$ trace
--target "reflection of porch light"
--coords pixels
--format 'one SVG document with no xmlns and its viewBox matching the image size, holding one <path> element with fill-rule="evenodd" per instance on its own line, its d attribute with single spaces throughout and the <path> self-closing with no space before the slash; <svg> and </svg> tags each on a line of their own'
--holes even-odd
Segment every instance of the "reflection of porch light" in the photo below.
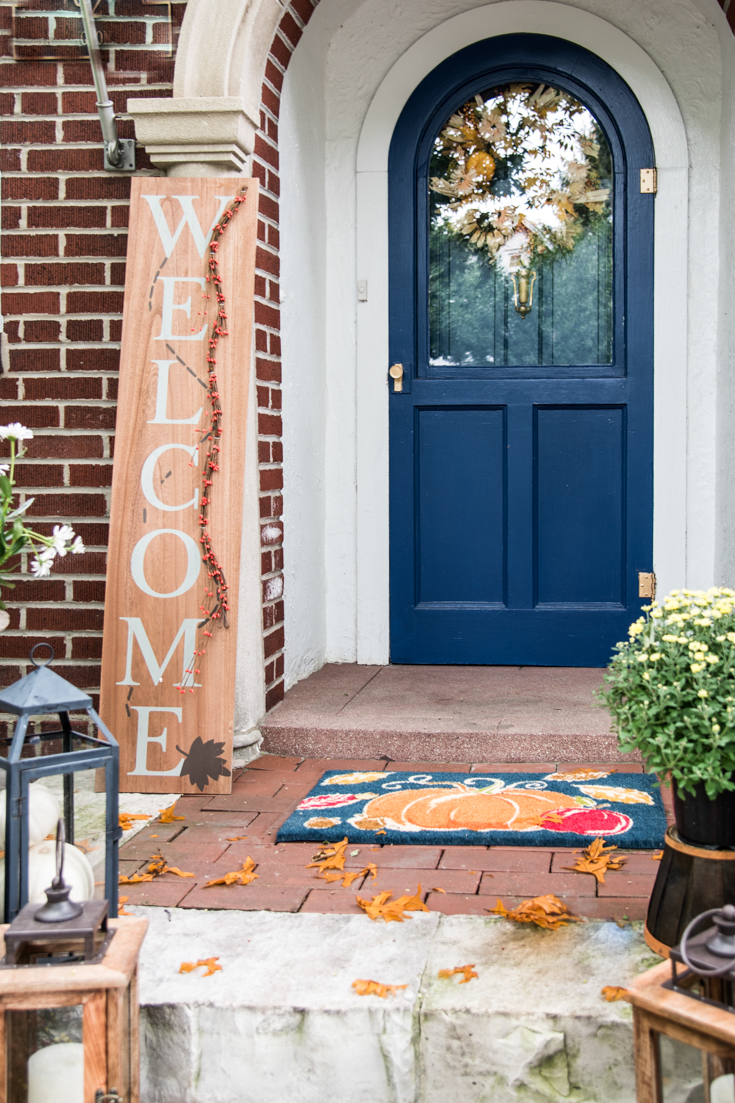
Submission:
<svg viewBox="0 0 735 1103">
<path fill-rule="evenodd" d="M 533 303 L 533 288 L 536 277 L 536 272 L 523 265 L 520 265 L 510 273 L 514 288 L 514 304 L 516 312 L 520 314 L 523 319 L 531 312 Z"/>
</svg>

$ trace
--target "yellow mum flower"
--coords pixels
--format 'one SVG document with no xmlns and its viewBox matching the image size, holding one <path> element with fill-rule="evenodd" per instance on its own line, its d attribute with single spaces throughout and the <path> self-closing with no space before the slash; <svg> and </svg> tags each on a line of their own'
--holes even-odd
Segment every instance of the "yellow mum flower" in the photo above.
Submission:
<svg viewBox="0 0 735 1103">
<path fill-rule="evenodd" d="M 719 734 L 721 730 L 720 725 L 713 722 L 712 726 L 712 730 L 714 734 Z"/>
<path fill-rule="evenodd" d="M 703 698 L 703 699 L 708 697 L 708 691 L 704 689 L 700 689 L 698 692 L 698 697 Z"/>
<path fill-rule="evenodd" d="M 662 657 L 662 653 L 651 653 L 649 657 L 650 661 L 653 662 L 660 660 L 663 656 Z"/>
<path fill-rule="evenodd" d="M 692 673 L 696 674 L 702 671 L 705 667 L 705 663 L 693 663 L 690 667 Z"/>
<path fill-rule="evenodd" d="M 642 676 L 643 680 L 650 681 L 650 674 L 648 671 L 644 672 Z"/>
<path fill-rule="evenodd" d="M 719 660 L 717 656 L 711 653 L 706 656 L 706 661 L 711 664 L 716 664 Z"/>
<path fill-rule="evenodd" d="M 666 634 L 662 636 L 663 643 L 664 642 L 670 643 L 679 642 L 679 640 L 677 636 L 670 634 Z"/>
</svg>

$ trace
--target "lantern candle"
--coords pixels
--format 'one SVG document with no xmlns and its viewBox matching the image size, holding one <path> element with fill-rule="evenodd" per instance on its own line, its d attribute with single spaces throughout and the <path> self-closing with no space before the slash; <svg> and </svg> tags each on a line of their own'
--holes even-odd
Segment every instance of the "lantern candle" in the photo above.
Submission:
<svg viewBox="0 0 735 1103">
<path fill-rule="evenodd" d="M 710 1103 L 734 1103 L 735 1099 L 735 1079 L 733 1074 L 725 1074 L 713 1080 L 710 1085 Z"/>
<path fill-rule="evenodd" d="M 45 1047 L 32 1054 L 28 1061 L 28 1103 L 84 1103 L 84 1046 L 80 1043 L 60 1043 Z"/>
</svg>

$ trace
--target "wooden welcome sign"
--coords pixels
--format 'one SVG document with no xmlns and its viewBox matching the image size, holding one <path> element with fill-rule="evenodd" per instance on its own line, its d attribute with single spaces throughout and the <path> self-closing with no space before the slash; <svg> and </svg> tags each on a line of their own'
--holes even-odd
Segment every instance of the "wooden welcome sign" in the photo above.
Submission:
<svg viewBox="0 0 735 1103">
<path fill-rule="evenodd" d="M 120 743 L 120 789 L 134 792 L 229 792 L 234 712 L 236 629 L 248 386 L 251 352 L 258 181 L 230 178 L 133 178 L 111 510 L 111 528 L 103 645 L 101 714 Z"/>
</svg>

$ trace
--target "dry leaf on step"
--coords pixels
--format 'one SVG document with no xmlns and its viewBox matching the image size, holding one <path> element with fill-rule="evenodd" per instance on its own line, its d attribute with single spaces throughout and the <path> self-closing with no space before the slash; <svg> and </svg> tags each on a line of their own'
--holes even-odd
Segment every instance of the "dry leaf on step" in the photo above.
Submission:
<svg viewBox="0 0 735 1103">
<path fill-rule="evenodd" d="M 601 990 L 601 994 L 607 1002 L 614 1002 L 620 1000 L 625 1000 L 627 997 L 627 989 L 620 986 L 604 986 Z"/>
<path fill-rule="evenodd" d="M 211 887 L 217 885 L 223 884 L 228 886 L 232 884 L 247 885 L 260 876 L 254 872 L 256 865 L 251 857 L 248 856 L 240 870 L 226 873 L 223 877 L 207 882 L 203 887 Z"/>
<path fill-rule="evenodd" d="M 218 963 L 219 957 L 212 957 L 208 959 L 201 959 L 196 962 L 183 962 L 180 967 L 179 973 L 190 973 L 200 967 L 203 967 L 207 970 L 201 975 L 204 977 L 212 975 L 217 971 L 222 971 L 222 967 Z"/>
<path fill-rule="evenodd" d="M 354 980 L 352 986 L 358 995 L 375 995 L 384 998 L 395 993 L 400 990 L 406 989 L 408 985 L 390 985 L 382 984 L 373 980 Z"/>
<path fill-rule="evenodd" d="M 651 855 L 651 859 L 655 861 L 660 861 L 663 856 L 663 850 L 654 850 Z"/>
<path fill-rule="evenodd" d="M 345 850 L 348 844 L 348 840 L 346 836 L 340 843 L 332 844 L 327 843 L 322 845 L 321 849 L 314 856 L 313 860 L 307 864 L 306 868 L 317 868 L 324 872 L 328 870 L 343 870 L 346 858 Z"/>
<path fill-rule="evenodd" d="M 429 912 L 429 908 L 421 901 L 421 885 L 419 884 L 416 893 L 412 896 L 404 895 L 391 901 L 392 892 L 388 890 L 379 893 L 370 901 L 357 896 L 356 902 L 372 920 L 384 919 L 386 923 L 392 921 L 403 922 L 405 912 L 414 911 L 422 911 Z"/>
<path fill-rule="evenodd" d="M 134 914 L 128 911 L 127 911 L 121 906 L 128 902 L 129 898 L 128 896 L 119 896 L 118 901 L 120 906 L 118 910 L 118 916 L 131 916 Z"/>
<path fill-rule="evenodd" d="M 581 921 L 580 917 L 576 917 L 570 913 L 566 905 L 553 894 L 548 894 L 543 896 L 525 900 L 515 908 L 510 910 L 506 909 L 499 898 L 495 908 L 487 910 L 492 914 L 498 914 L 519 923 L 532 923 L 544 929 L 556 930 L 572 921 Z"/>
<path fill-rule="evenodd" d="M 232 842 L 246 840 L 250 836 L 246 835 L 239 835 L 241 836 L 228 837 L 226 841 Z"/>
<path fill-rule="evenodd" d="M 573 871 L 593 874 L 599 883 L 604 883 L 606 870 L 620 870 L 627 860 L 621 856 L 615 856 L 611 853 L 618 848 L 614 845 L 606 846 L 603 838 L 598 837 L 583 851 L 581 855 L 575 858 L 575 866 L 563 868 Z"/>
<path fill-rule="evenodd" d="M 173 815 L 174 808 L 176 807 L 176 802 L 169 807 L 159 811 L 159 820 L 161 823 L 168 824 L 178 820 L 184 820 L 186 816 L 177 816 Z"/>
<path fill-rule="evenodd" d="M 149 882 L 154 879 L 152 874 L 141 874 L 135 873 L 131 878 L 123 875 L 119 875 L 119 885 L 128 884 L 135 884 L 145 882 Z"/>
<path fill-rule="evenodd" d="M 462 984 L 467 983 L 473 978 L 478 978 L 478 974 L 474 971 L 475 967 L 474 963 L 451 969 L 441 969 L 438 973 L 438 977 L 444 979 L 448 979 L 455 975 L 461 974 L 464 978 L 458 983 Z"/>
<path fill-rule="evenodd" d="M 442 888 L 434 886 L 431 889 L 432 892 L 438 892 L 436 893 L 446 894 L 446 890 Z"/>
</svg>

